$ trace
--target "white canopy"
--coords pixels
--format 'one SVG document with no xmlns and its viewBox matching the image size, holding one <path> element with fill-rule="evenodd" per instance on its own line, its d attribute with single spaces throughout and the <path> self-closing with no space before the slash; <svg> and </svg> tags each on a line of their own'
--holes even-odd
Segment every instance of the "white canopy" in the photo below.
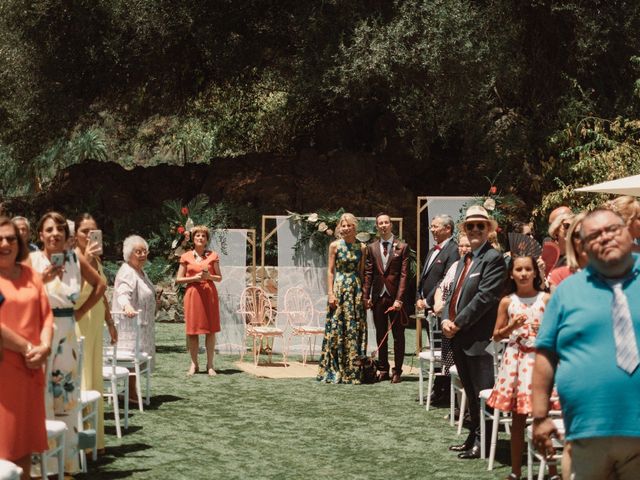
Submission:
<svg viewBox="0 0 640 480">
<path fill-rule="evenodd" d="M 589 192 L 610 193 L 620 195 L 640 196 L 640 175 L 633 175 L 635 176 L 630 176 L 585 187 L 577 188 L 576 191 L 583 192 Z"/>
</svg>

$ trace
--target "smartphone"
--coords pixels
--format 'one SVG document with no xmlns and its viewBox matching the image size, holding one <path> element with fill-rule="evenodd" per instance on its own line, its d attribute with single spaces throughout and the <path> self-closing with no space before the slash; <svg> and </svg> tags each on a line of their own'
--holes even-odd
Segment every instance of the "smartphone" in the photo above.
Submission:
<svg viewBox="0 0 640 480">
<path fill-rule="evenodd" d="M 64 264 L 65 258 L 65 254 L 63 253 L 53 253 L 51 256 L 51 265 L 55 267 L 62 267 Z"/>
<path fill-rule="evenodd" d="M 90 230 L 88 233 L 88 237 L 89 241 L 98 245 L 100 249 L 95 252 L 99 255 L 102 255 L 103 251 L 103 246 L 102 231 L 100 230 Z"/>
</svg>

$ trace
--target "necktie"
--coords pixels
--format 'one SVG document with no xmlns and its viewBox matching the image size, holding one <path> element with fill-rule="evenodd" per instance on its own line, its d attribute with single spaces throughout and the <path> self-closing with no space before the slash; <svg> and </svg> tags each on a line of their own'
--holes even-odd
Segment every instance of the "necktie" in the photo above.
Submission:
<svg viewBox="0 0 640 480">
<path fill-rule="evenodd" d="M 384 241 L 383 244 L 383 255 L 386 257 L 388 254 L 388 247 L 389 243 L 388 241 Z"/>
<path fill-rule="evenodd" d="M 637 344 L 627 298 L 622 289 L 622 282 L 617 282 L 611 285 L 614 293 L 612 304 L 613 331 L 616 348 L 616 364 L 631 376 L 640 363 Z"/>
<path fill-rule="evenodd" d="M 441 250 L 443 248 L 439 245 L 435 245 L 434 248 L 437 251 Z"/>
<path fill-rule="evenodd" d="M 461 289 L 463 285 L 471 263 L 471 254 L 466 254 L 464 262 L 464 267 L 452 296 L 449 307 L 449 320 L 454 321 L 456 313 L 456 305 Z"/>
</svg>

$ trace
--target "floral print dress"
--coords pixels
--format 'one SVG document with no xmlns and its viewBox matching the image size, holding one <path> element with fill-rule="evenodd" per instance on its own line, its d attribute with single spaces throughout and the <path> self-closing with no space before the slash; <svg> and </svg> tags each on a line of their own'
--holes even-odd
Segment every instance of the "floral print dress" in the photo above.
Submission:
<svg viewBox="0 0 640 480">
<path fill-rule="evenodd" d="M 357 384 L 361 383 L 361 368 L 357 360 L 366 354 L 367 336 L 367 325 L 365 311 L 362 302 L 362 283 L 359 272 L 362 255 L 360 243 L 348 243 L 343 240 L 339 240 L 336 253 L 333 292 L 337 302 L 337 307 L 333 310 L 327 307 L 325 330 L 317 380 L 328 383 L 348 383 Z"/>
<path fill-rule="evenodd" d="M 502 411 L 509 411 L 526 415 L 530 414 L 532 410 L 531 398 L 532 394 L 532 377 L 535 355 L 535 340 L 545 309 L 544 292 L 540 292 L 534 297 L 520 297 L 515 294 L 510 295 L 511 302 L 508 308 L 508 315 L 510 320 L 519 315 L 524 314 L 527 318 L 522 326 L 512 331 L 505 349 L 501 366 L 492 393 L 487 401 L 488 405 Z"/>
<path fill-rule="evenodd" d="M 80 381 L 80 373 L 78 367 L 78 344 L 75 329 L 74 307 L 80 295 L 82 280 L 79 261 L 74 251 L 69 250 L 65 252 L 64 272 L 61 278 L 56 278 L 44 285 L 54 316 L 54 333 L 47 368 L 48 385 L 45 391 L 45 402 L 47 419 L 63 421 L 67 424 L 67 432 L 65 438 L 65 472 L 74 473 L 78 471 L 78 458 L 77 445 L 78 441 L 77 412 L 79 407 Z M 51 263 L 42 250 L 30 253 L 32 267 L 41 274 Z M 47 466 L 49 473 L 57 471 L 57 464 L 54 458 Z"/>
</svg>

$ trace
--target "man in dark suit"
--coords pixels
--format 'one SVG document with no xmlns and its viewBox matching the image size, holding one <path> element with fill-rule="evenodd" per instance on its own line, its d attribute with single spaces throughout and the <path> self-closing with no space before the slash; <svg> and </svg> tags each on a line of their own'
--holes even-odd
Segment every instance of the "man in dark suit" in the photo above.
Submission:
<svg viewBox="0 0 640 480">
<path fill-rule="evenodd" d="M 454 360 L 469 403 L 471 422 L 469 435 L 463 444 L 451 446 L 450 450 L 461 452 L 457 457 L 465 459 L 480 457 L 480 436 L 479 391 L 494 387 L 493 356 L 485 351 L 490 342 L 495 324 L 498 306 L 505 285 L 506 267 L 502 254 L 495 250 L 487 240 L 490 232 L 495 230 L 497 225 L 482 206 L 471 206 L 466 213 L 464 226 L 472 251 L 460 260 L 450 295 L 444 308 L 442 326 L 443 334 L 452 340 Z"/>
<path fill-rule="evenodd" d="M 421 275 L 417 285 L 416 305 L 417 309 L 427 312 L 433 310 L 435 293 L 442 280 L 452 264 L 459 260 L 458 245 L 452 238 L 454 230 L 454 222 L 451 216 L 445 214 L 435 216 L 431 222 L 430 228 L 435 244 L 427 253 Z M 437 376 L 433 387 L 431 403 L 435 405 L 440 404 L 449 404 L 449 396 L 450 388 L 449 384 L 450 376 Z"/>
<path fill-rule="evenodd" d="M 379 347 L 378 358 L 378 381 L 389 380 L 388 343 L 388 336 L 384 339 L 388 329 L 388 321 L 392 322 L 392 330 L 394 341 L 394 366 L 393 375 L 391 379 L 392 383 L 400 383 L 405 350 L 404 323 L 403 319 L 406 315 L 403 309 L 403 298 L 407 283 L 409 255 L 409 249 L 407 244 L 396 239 L 393 234 L 390 216 L 385 213 L 381 213 L 376 216 L 376 226 L 380 238 L 367 246 L 367 254 L 365 264 L 363 292 L 363 300 L 367 309 L 372 309 L 376 333 L 376 339 Z"/>
</svg>

